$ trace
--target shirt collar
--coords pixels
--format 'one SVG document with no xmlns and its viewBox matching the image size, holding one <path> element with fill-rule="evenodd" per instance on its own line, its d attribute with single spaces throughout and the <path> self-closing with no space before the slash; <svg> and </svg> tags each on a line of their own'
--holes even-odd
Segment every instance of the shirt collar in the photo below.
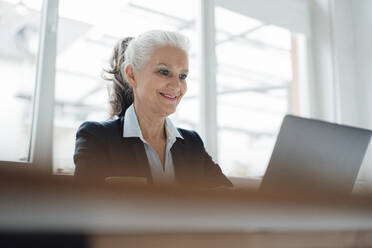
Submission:
<svg viewBox="0 0 372 248">
<path fill-rule="evenodd" d="M 143 138 L 142 133 L 140 129 L 137 117 L 135 111 L 133 103 L 126 111 L 124 117 L 123 137 L 136 137 L 140 138 L 143 142 L 145 142 Z"/>
<path fill-rule="evenodd" d="M 138 121 L 134 106 L 133 103 L 126 111 L 124 117 L 123 137 L 137 137 L 141 139 L 144 143 L 147 143 L 144 139 L 141 132 Z M 173 144 L 176 140 L 176 138 L 180 138 L 183 139 L 182 135 L 179 132 L 172 122 L 167 116 L 165 119 L 165 127 L 167 139 L 169 139 Z"/>
<path fill-rule="evenodd" d="M 167 117 L 165 119 L 165 126 L 167 138 L 174 143 L 176 140 L 176 138 L 180 138 L 183 139 L 182 135 L 180 133 L 177 128 L 173 125 L 172 121 Z"/>
</svg>

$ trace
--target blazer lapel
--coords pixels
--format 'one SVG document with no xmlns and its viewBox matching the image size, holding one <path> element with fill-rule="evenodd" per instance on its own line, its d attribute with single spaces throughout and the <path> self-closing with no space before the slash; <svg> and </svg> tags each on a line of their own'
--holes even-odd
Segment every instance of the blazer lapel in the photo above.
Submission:
<svg viewBox="0 0 372 248">
<path fill-rule="evenodd" d="M 126 166 L 130 166 L 130 170 L 134 176 L 147 177 L 148 183 L 152 184 L 153 182 L 149 164 L 145 150 L 143 142 L 139 138 L 135 137 L 128 137 L 126 138 L 122 137 L 123 133 L 124 121 L 124 115 L 121 119 L 121 130 L 120 134 L 121 136 L 120 141 L 121 145 L 121 150 L 120 154 L 122 154 L 122 161 L 127 161 L 132 163 Z"/>
<path fill-rule="evenodd" d="M 136 139 L 135 139 L 133 143 L 133 147 L 138 167 L 140 172 L 147 177 L 149 185 L 150 184 L 154 183 L 153 182 L 149 164 L 145 150 L 144 145 L 140 139 L 138 138 Z"/>
<path fill-rule="evenodd" d="M 183 139 L 177 138 L 176 142 L 174 144 L 171 149 L 174 167 L 175 175 L 177 182 L 182 183 L 186 181 L 188 177 L 188 174 L 190 171 L 188 167 L 188 156 L 185 142 Z"/>
</svg>

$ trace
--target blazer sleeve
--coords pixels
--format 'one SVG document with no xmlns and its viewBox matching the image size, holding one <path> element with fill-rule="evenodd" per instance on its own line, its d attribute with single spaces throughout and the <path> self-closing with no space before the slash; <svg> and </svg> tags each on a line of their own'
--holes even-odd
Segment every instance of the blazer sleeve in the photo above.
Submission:
<svg viewBox="0 0 372 248">
<path fill-rule="evenodd" d="M 104 174 L 105 169 L 109 162 L 109 158 L 106 147 L 104 139 L 99 137 L 102 130 L 99 123 L 95 122 L 84 122 L 78 129 L 76 136 L 75 151 L 73 158 L 75 165 L 75 176 L 80 177 L 90 177 L 94 178 L 97 177 L 104 178 Z"/>
<path fill-rule="evenodd" d="M 229 187 L 233 187 L 233 185 L 223 173 L 219 165 L 214 162 L 212 158 L 207 152 L 205 149 L 204 144 L 202 140 L 195 130 L 194 133 L 196 136 L 201 148 L 204 164 L 204 174 L 206 181 L 209 184 L 207 185 L 213 187 L 224 186 Z"/>
</svg>

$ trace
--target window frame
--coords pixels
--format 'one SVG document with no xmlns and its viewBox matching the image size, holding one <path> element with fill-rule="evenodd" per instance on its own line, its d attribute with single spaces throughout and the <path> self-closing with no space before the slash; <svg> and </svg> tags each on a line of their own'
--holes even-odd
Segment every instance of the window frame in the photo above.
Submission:
<svg viewBox="0 0 372 248">
<path fill-rule="evenodd" d="M 38 55 L 35 92 L 33 102 L 31 142 L 30 141 L 28 162 L 0 161 L 0 166 L 14 165 L 33 168 L 51 173 L 53 172 L 53 142 L 55 90 L 56 60 L 58 20 L 59 16 L 58 11 L 59 0 L 44 0 L 41 15 L 41 20 Z M 199 34 L 198 45 L 200 49 L 200 107 L 200 118 L 201 136 L 204 140 L 206 149 L 217 162 L 218 160 L 218 139 L 217 106 L 216 81 L 216 67 L 215 44 L 216 40 L 215 27 L 215 8 L 222 1 L 210 0 L 200 0 L 199 5 L 199 11 L 196 24 Z"/>
<path fill-rule="evenodd" d="M 30 168 L 50 173 L 53 171 L 53 130 L 54 108 L 55 73 L 57 38 L 58 16 L 58 6 L 59 0 L 44 0 L 42 4 L 38 51 L 36 67 L 36 82 L 34 90 L 34 95 L 32 105 L 32 120 L 31 135 L 29 147 L 28 162 L 14 161 L 0 161 L 0 166 L 3 168 L 9 167 Z"/>
</svg>

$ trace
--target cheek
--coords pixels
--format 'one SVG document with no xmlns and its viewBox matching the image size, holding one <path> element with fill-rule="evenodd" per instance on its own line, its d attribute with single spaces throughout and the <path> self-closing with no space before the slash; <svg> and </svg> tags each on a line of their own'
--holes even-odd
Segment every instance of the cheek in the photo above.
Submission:
<svg viewBox="0 0 372 248">
<path fill-rule="evenodd" d="M 184 83 L 182 83 L 180 88 L 181 94 L 180 98 L 178 99 L 177 104 L 179 103 L 184 96 L 187 90 L 187 85 L 185 81 Z"/>
<path fill-rule="evenodd" d="M 182 94 L 185 94 L 187 91 L 187 83 L 185 82 L 181 84 L 181 90 Z"/>
<path fill-rule="evenodd" d="M 138 90 L 140 94 L 141 95 L 145 97 L 149 97 L 154 94 L 155 90 L 154 87 L 155 83 L 150 80 L 140 82 L 142 83 Z"/>
</svg>

